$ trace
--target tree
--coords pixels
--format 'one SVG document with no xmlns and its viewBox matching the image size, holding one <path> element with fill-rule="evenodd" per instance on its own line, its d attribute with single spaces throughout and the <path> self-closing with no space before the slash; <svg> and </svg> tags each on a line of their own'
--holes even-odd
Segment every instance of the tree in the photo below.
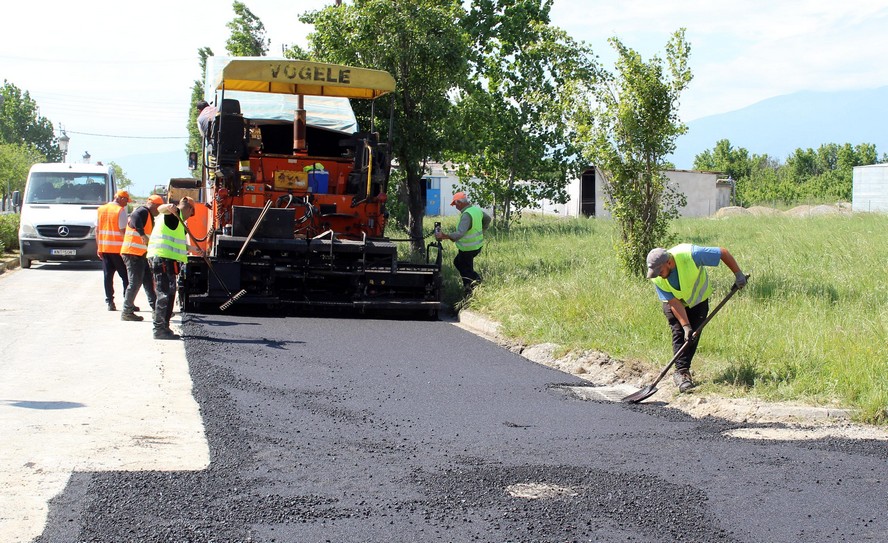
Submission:
<svg viewBox="0 0 888 543">
<path fill-rule="evenodd" d="M 569 173 L 577 175 L 579 154 L 574 145 L 576 138 L 568 119 L 574 116 L 585 83 L 594 80 L 595 74 L 590 50 L 572 39 L 562 30 L 550 25 L 551 0 L 473 0 L 463 21 L 467 32 L 472 37 L 470 84 L 458 95 L 456 132 L 452 141 L 464 143 L 453 156 L 461 183 L 470 185 L 474 201 L 493 206 L 495 219 L 498 214 L 507 226 L 514 210 L 537 205 L 541 199 L 564 200 Z"/>
<path fill-rule="evenodd" d="M 356 0 L 350 4 L 329 7 L 304 14 L 300 21 L 314 25 L 314 31 L 307 36 L 312 59 L 389 71 L 396 80 L 397 90 L 393 93 L 394 113 L 392 153 L 402 171 L 407 197 L 408 229 L 414 251 L 423 253 L 423 219 L 425 212 L 422 186 L 427 160 L 438 160 L 449 143 L 446 136 L 452 105 L 448 97 L 448 91 L 465 84 L 468 40 L 458 23 L 464 12 L 458 0 L 416 0 L 412 2 L 393 2 L 389 0 Z M 384 134 L 388 127 L 382 125 L 379 130 Z"/>
<path fill-rule="evenodd" d="M 594 95 L 597 105 L 590 112 L 582 129 L 588 141 L 586 157 L 607 175 L 605 190 L 609 200 L 606 205 L 619 226 L 620 238 L 617 244 L 618 257 L 624 269 L 631 274 L 644 277 L 646 253 L 653 247 L 666 245 L 669 240 L 669 221 L 677 216 L 679 206 L 684 203 L 684 196 L 669 189 L 663 172 L 666 157 L 674 151 L 676 138 L 688 130 L 678 119 L 677 111 L 680 94 L 688 85 L 692 77 L 688 64 L 690 46 L 685 40 L 685 29 L 680 29 L 673 34 L 666 46 L 667 73 L 660 58 L 656 55 L 648 62 L 644 62 L 639 54 L 614 37 L 609 40 L 618 55 L 615 75 L 602 70 L 601 79 L 594 85 Z"/>
<path fill-rule="evenodd" d="M 49 120 L 39 115 L 37 103 L 32 99 L 27 91 L 22 92 L 18 87 L 5 80 L 3 86 L 0 90 L 0 114 L 0 143 L 18 144 L 19 143 L 30 144 L 43 155 L 45 161 L 60 161 L 62 157 L 54 132 L 54 127 Z"/>
<path fill-rule="evenodd" d="M 226 25 L 231 34 L 226 42 L 226 51 L 232 56 L 265 56 L 271 41 L 265 38 L 265 25 L 258 19 L 243 2 L 234 1 L 232 7 L 236 17 Z"/>
<path fill-rule="evenodd" d="M 206 71 L 207 59 L 213 55 L 212 50 L 207 47 L 203 47 L 198 50 L 200 72 L 201 76 L 195 80 L 192 87 L 191 102 L 187 127 L 189 137 L 186 147 L 186 154 L 192 152 L 201 153 L 202 139 L 196 123 L 198 112 L 195 105 L 200 101 L 204 99 L 205 92 L 204 81 Z M 200 174 L 198 169 L 192 174 L 199 178 Z"/>
<path fill-rule="evenodd" d="M 112 161 L 108 163 L 112 169 L 116 182 L 118 189 L 126 190 L 134 184 L 126 175 L 123 170 L 121 166 Z"/>
<path fill-rule="evenodd" d="M 46 157 L 33 145 L 26 143 L 0 143 L 0 191 L 4 199 L 10 196 L 14 190 L 23 191 L 29 170 L 32 165 L 37 163 L 46 162 Z"/>
</svg>

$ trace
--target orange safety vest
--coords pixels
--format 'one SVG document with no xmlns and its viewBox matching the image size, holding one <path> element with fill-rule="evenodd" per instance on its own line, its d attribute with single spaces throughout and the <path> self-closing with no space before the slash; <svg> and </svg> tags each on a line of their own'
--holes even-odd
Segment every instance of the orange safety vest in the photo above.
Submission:
<svg viewBox="0 0 888 543">
<path fill-rule="evenodd" d="M 124 242 L 121 250 L 121 254 L 139 256 L 144 256 L 147 252 L 147 245 L 142 240 L 136 229 L 132 228 L 128 221 L 124 236 Z M 149 212 L 148 219 L 143 229 L 146 235 L 150 237 L 153 227 L 153 218 Z"/>
<path fill-rule="evenodd" d="M 97 252 L 101 253 L 120 254 L 124 239 L 124 235 L 119 226 L 120 214 L 124 209 L 115 202 L 110 202 L 98 208 L 97 228 L 96 232 Z"/>
<path fill-rule="evenodd" d="M 207 234 L 209 226 L 209 209 L 205 204 L 198 202 L 194 202 L 194 215 L 186 221 L 186 226 L 191 234 L 189 244 L 200 247 L 203 251 L 207 250 L 208 240 L 200 242 L 193 238 L 205 238 Z"/>
</svg>

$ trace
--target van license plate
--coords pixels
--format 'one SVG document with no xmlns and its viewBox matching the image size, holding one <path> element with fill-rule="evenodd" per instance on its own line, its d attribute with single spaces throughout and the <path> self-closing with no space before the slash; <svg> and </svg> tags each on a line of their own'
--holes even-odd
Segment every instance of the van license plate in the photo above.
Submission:
<svg viewBox="0 0 888 543">
<path fill-rule="evenodd" d="M 51 255 L 58 256 L 76 256 L 76 250 L 72 249 L 51 249 Z"/>
</svg>

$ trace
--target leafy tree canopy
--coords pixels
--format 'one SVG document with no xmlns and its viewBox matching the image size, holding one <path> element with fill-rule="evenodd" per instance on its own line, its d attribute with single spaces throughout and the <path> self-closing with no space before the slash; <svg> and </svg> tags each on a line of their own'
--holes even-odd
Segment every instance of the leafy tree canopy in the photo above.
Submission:
<svg viewBox="0 0 888 543">
<path fill-rule="evenodd" d="M 226 51 L 232 56 L 265 56 L 271 41 L 267 39 L 264 25 L 258 17 L 254 15 L 243 2 L 234 1 L 232 7 L 236 17 L 226 25 L 231 34 L 226 42 Z"/>
<path fill-rule="evenodd" d="M 494 214 L 508 224 L 514 210 L 536 205 L 544 198 L 563 201 L 569 174 L 577 175 L 579 154 L 575 145 L 576 136 L 568 120 L 574 116 L 589 84 L 596 78 L 591 50 L 570 38 L 564 31 L 550 24 L 551 0 L 472 0 L 462 24 L 471 38 L 470 83 L 457 94 L 456 122 L 451 124 L 453 141 L 460 144 L 453 156 L 462 183 L 469 185 L 474 201 L 494 207 Z"/>
<path fill-rule="evenodd" d="M 37 104 L 30 96 L 27 91 L 23 91 L 5 79 L 0 92 L 0 143 L 18 144 L 22 143 L 32 145 L 41 153 L 46 161 L 60 161 L 62 157 L 54 132 L 53 124 L 47 119 L 40 116 Z"/>
<path fill-rule="evenodd" d="M 33 145 L 26 143 L 0 143 L 0 193 L 6 196 L 17 190 L 23 191 L 30 167 L 34 164 L 48 161 L 45 156 Z"/>
</svg>

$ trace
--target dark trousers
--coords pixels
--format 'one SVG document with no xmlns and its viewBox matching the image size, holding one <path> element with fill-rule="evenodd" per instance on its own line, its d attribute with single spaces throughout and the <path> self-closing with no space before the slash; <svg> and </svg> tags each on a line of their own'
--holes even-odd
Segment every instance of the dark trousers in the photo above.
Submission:
<svg viewBox="0 0 888 543">
<path fill-rule="evenodd" d="M 114 290 L 113 281 L 115 273 L 122 279 L 124 291 L 125 292 L 128 286 L 127 270 L 123 260 L 119 253 L 102 253 L 101 259 L 103 268 L 104 280 L 105 300 L 107 304 L 113 303 L 114 299 Z"/>
<path fill-rule="evenodd" d="M 459 273 L 462 279 L 464 288 L 468 290 L 471 288 L 472 284 L 481 281 L 481 277 L 474 269 L 474 259 L 482 251 L 480 249 L 469 251 L 457 251 L 457 255 L 453 261 L 454 266 Z"/>
<path fill-rule="evenodd" d="M 157 258 L 150 258 L 149 263 L 153 277 L 156 294 L 156 301 L 153 313 L 153 328 L 154 332 L 169 330 L 170 321 L 173 313 L 177 283 L 177 278 L 179 263 L 171 259 Z"/>
<path fill-rule="evenodd" d="M 142 287 L 148 299 L 149 303 L 153 308 L 156 303 L 156 297 L 153 276 L 149 268 L 148 261 L 144 255 L 140 256 L 125 254 L 122 257 L 126 267 L 129 284 L 125 292 L 123 310 L 124 313 L 132 313 L 134 310 L 134 301 L 138 293 L 139 288 Z"/>
<path fill-rule="evenodd" d="M 685 343 L 683 327 L 673 313 L 668 303 L 663 303 L 663 310 L 671 329 L 672 335 L 673 356 L 677 353 Z M 685 308 L 691 327 L 696 331 L 708 315 L 709 309 L 708 299 L 691 308 Z M 696 338 L 690 342 L 689 346 L 675 362 L 676 371 L 689 370 L 698 345 L 699 337 L 699 333 Z"/>
</svg>

